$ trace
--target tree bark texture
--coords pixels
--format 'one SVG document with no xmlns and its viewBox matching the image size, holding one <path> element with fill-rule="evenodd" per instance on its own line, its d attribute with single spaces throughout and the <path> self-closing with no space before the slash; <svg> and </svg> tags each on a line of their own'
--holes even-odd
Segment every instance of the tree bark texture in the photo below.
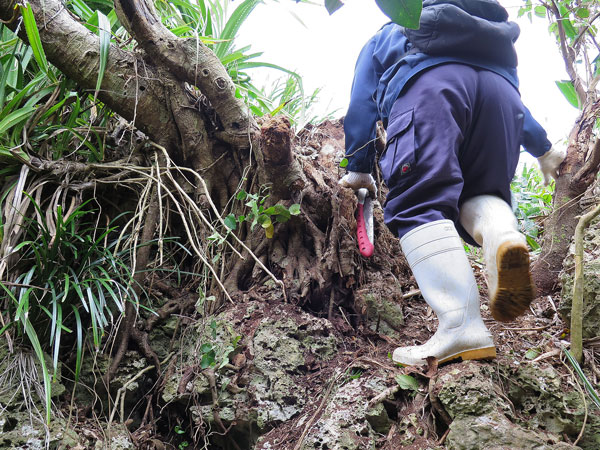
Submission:
<svg viewBox="0 0 600 450">
<path fill-rule="evenodd" d="M 538 295 L 548 295 L 556 291 L 559 273 L 562 269 L 564 260 L 567 254 L 582 208 L 579 201 L 586 190 L 594 181 L 599 168 L 598 159 L 600 155 L 600 149 L 598 144 L 590 145 L 594 138 L 593 131 L 595 123 L 600 112 L 600 101 L 589 102 L 582 112 L 581 118 L 575 125 L 570 134 L 566 158 L 561 167 L 555 190 L 553 202 L 553 212 L 546 220 L 544 224 L 544 236 L 541 254 L 533 266 L 533 274 L 538 290 Z"/>
<path fill-rule="evenodd" d="M 340 124 L 331 124 L 326 135 L 310 129 L 295 137 L 288 121 L 280 117 L 264 119 L 260 130 L 245 106 L 234 94 L 233 84 L 222 64 L 210 49 L 195 39 L 179 39 L 162 25 L 152 6 L 142 0 L 116 0 L 116 9 L 120 19 L 137 43 L 136 50 L 127 51 L 112 43 L 99 99 L 165 149 L 176 163 L 194 170 L 206 182 L 206 189 L 197 187 L 196 199 L 201 208 L 210 210 L 211 220 L 218 221 L 205 195 L 209 196 L 223 217 L 231 213 L 237 217 L 246 214 L 247 206 L 235 198 L 240 189 L 250 193 L 263 192 L 264 185 L 269 188 L 265 207 L 278 203 L 286 207 L 294 203 L 301 204 L 301 215 L 292 217 L 287 223 L 277 223 L 272 238 L 268 240 L 261 226 L 253 228 L 246 220 L 239 223 L 235 232 L 245 248 L 230 240 L 244 258 L 225 248 L 221 260 L 219 283 L 211 278 L 207 289 L 214 294 L 222 283 L 231 295 L 263 295 L 262 287 L 268 278 L 260 264 L 265 266 L 285 284 L 285 298 L 300 303 L 308 303 L 313 310 L 335 311 L 334 305 L 353 304 L 353 288 L 369 286 L 370 275 L 355 271 L 358 265 L 374 265 L 373 276 L 388 278 L 392 287 L 397 272 L 405 266 L 396 260 L 398 246 L 378 248 L 378 254 L 369 261 L 360 261 L 354 237 L 356 199 L 352 191 L 338 186 L 340 156 L 343 152 L 343 134 Z M 55 66 L 85 89 L 94 90 L 99 68 L 100 38 L 87 29 L 58 0 L 31 0 L 31 4 L 47 58 Z M 9 20 L 13 15 L 15 0 L 0 0 L 0 19 Z M 213 232 L 198 224 L 200 241 Z M 388 232 L 381 226 L 378 232 L 383 236 Z M 21 38 L 27 39 L 21 28 Z"/>
</svg>

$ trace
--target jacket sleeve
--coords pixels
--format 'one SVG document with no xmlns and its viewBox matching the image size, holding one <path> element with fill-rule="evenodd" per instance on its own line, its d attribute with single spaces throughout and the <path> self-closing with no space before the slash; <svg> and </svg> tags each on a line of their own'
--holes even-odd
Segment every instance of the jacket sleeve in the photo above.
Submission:
<svg viewBox="0 0 600 450">
<path fill-rule="evenodd" d="M 522 140 L 521 144 L 528 153 L 537 158 L 543 155 L 551 148 L 552 144 L 547 138 L 547 134 L 543 127 L 534 119 L 529 109 L 525 107 L 525 111 Z"/>
<path fill-rule="evenodd" d="M 376 123 L 380 119 L 377 104 L 375 98 L 378 82 L 374 58 L 374 54 L 376 46 L 376 36 L 364 46 L 358 58 L 356 65 L 349 106 L 344 122 L 346 157 L 349 162 L 346 168 L 348 171 L 370 173 L 373 168 L 376 151 L 375 147 L 376 131 Z"/>
</svg>

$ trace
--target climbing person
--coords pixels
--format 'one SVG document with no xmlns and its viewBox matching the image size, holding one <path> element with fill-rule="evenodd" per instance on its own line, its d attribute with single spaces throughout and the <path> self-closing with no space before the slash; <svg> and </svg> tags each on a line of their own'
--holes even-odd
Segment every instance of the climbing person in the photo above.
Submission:
<svg viewBox="0 0 600 450">
<path fill-rule="evenodd" d="M 522 103 L 518 89 L 517 58 L 513 44 L 519 34 L 518 24 L 508 21 L 507 11 L 495 0 L 424 0 L 419 30 L 406 29 L 389 22 L 364 46 L 357 61 L 348 112 L 345 118 L 347 172 L 340 180 L 341 185 L 355 189 L 368 188 L 374 198 L 377 190 L 372 172 L 376 155 L 376 124 L 381 119 L 387 132 L 387 146 L 379 161 L 382 176 L 389 190 L 384 206 L 384 222 L 400 240 L 401 247 L 423 296 L 440 321 L 436 332 L 425 344 L 398 348 L 393 352 L 393 361 L 407 365 L 426 364 L 426 357 L 435 357 L 440 363 L 454 359 L 490 359 L 496 356 L 494 341 L 481 316 L 478 288 L 460 237 L 469 243 L 482 246 L 492 316 L 499 321 L 511 321 L 527 309 L 536 294 L 529 267 L 529 252 L 525 237 L 520 233 L 511 206 L 510 183 L 515 173 L 521 146 L 538 159 L 546 184 L 556 177 L 566 152 L 551 146 L 544 130 Z"/>
</svg>

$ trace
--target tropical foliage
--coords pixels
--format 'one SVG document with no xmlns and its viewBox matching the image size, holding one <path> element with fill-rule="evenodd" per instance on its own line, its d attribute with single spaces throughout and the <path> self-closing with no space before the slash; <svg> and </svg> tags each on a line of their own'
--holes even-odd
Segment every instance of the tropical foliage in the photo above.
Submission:
<svg viewBox="0 0 600 450">
<path fill-rule="evenodd" d="M 132 50 L 133 44 L 128 32 L 119 22 L 113 3 L 107 0 L 72 0 L 66 5 L 100 40 L 97 80 L 95 90 L 84 90 L 48 62 L 31 8 L 25 3 L 20 10 L 29 46 L 4 24 L 0 24 L 0 306 L 0 332 L 13 346 L 27 344 L 34 349 L 44 376 L 47 411 L 49 415 L 51 378 L 65 355 L 74 355 L 72 370 L 78 379 L 84 349 L 98 351 L 113 326 L 121 320 L 128 302 L 139 306 L 136 290 L 141 288 L 134 280 L 135 253 L 142 245 L 158 245 L 161 256 L 168 240 L 163 237 L 156 243 L 139 241 L 144 202 L 131 204 L 132 213 L 127 216 L 97 200 L 89 185 L 97 182 L 91 173 L 88 185 L 57 186 L 47 177 L 39 176 L 31 161 L 38 160 L 87 164 L 113 163 L 116 170 L 142 138 L 98 99 L 111 43 Z M 251 52 L 249 46 L 238 48 L 234 41 L 240 27 L 261 0 L 245 0 L 229 12 L 230 0 L 209 0 L 194 2 L 185 0 L 159 1 L 154 4 L 164 24 L 178 37 L 198 40 L 212 48 L 234 81 L 238 94 L 256 116 L 284 114 L 294 123 L 306 123 L 307 109 L 316 99 L 318 91 L 306 98 L 300 75 L 274 64 L 259 61 L 260 52 Z M 268 93 L 254 85 L 249 70 L 258 68 L 274 70 L 285 75 Z M 217 232 L 207 246 L 213 264 L 220 256 L 225 238 Z M 128 181 L 150 194 L 147 183 L 156 175 L 142 171 L 139 178 Z M 101 184 L 128 186 L 110 174 Z M 175 251 L 190 253 L 174 243 Z M 52 355 L 49 362 L 43 354 Z M 230 232 L 223 226 L 224 235 Z"/>
</svg>

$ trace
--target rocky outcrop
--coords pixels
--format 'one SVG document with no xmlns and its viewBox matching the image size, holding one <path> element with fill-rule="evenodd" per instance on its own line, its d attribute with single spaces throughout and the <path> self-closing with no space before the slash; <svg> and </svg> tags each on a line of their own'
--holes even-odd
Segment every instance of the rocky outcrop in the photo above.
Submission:
<svg viewBox="0 0 600 450">
<path fill-rule="evenodd" d="M 298 415 L 310 401 L 319 385 L 311 383 L 311 374 L 318 373 L 323 364 L 337 356 L 340 341 L 329 321 L 313 317 L 290 305 L 280 304 L 273 306 L 250 302 L 233 308 L 211 320 L 198 322 L 194 329 L 188 331 L 182 357 L 173 369 L 174 375 L 167 382 L 162 395 L 163 401 L 170 405 L 195 403 L 189 408 L 197 429 L 205 430 L 223 427 L 232 427 L 232 435 L 247 448 L 262 434 L 277 425 L 287 421 Z"/>
<path fill-rule="evenodd" d="M 549 366 L 544 368 L 532 363 L 516 367 L 498 366 L 470 362 L 443 367 L 432 382 L 431 395 L 437 398 L 451 419 L 450 430 L 447 439 L 447 448 L 459 450 L 520 449 L 544 449 L 553 450 L 578 448 L 599 449 L 600 418 L 596 415 L 589 415 L 584 433 L 578 447 L 563 442 L 565 434 L 575 440 L 582 428 L 585 414 L 583 402 L 578 391 L 564 392 L 558 373 Z"/>
</svg>

